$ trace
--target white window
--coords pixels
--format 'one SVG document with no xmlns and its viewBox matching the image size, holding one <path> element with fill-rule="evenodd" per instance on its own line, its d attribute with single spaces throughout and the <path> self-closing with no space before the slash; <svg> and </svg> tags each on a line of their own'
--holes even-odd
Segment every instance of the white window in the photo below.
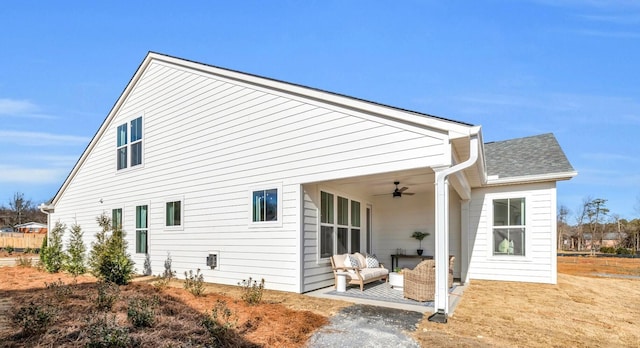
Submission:
<svg viewBox="0 0 640 348">
<path fill-rule="evenodd" d="M 503 199 L 493 199 L 493 255 L 506 255 L 525 256 L 526 233 L 525 212 L 525 198 L 507 198 Z"/>
<path fill-rule="evenodd" d="M 141 253 L 145 254 L 148 253 L 148 205 L 143 205 L 141 206 L 136 206 L 136 253 Z"/>
<path fill-rule="evenodd" d="M 328 192 L 321 191 L 320 228 L 320 258 L 327 258 L 334 254 L 338 254 L 360 252 L 361 236 L 361 206 L 360 202 Z"/>
<path fill-rule="evenodd" d="M 116 209 L 112 209 L 112 229 L 121 231 L 122 230 L 123 222 L 123 215 L 122 208 L 118 208 Z"/>
<path fill-rule="evenodd" d="M 176 227 L 182 225 L 182 202 L 178 200 L 179 201 L 172 201 L 166 202 L 166 208 L 165 212 L 166 220 L 166 227 Z"/>
<path fill-rule="evenodd" d="M 258 186 L 251 187 L 249 191 L 249 206 L 250 210 L 249 223 L 249 227 L 281 227 L 283 222 L 282 213 L 282 183 L 269 183 Z"/>
<path fill-rule="evenodd" d="M 278 221 L 278 189 L 274 188 L 272 189 L 252 191 L 252 208 L 253 214 L 252 221 L 255 222 Z"/>
<path fill-rule="evenodd" d="M 142 159 L 143 145 L 142 140 L 143 132 L 142 117 L 139 117 L 127 123 L 122 124 L 117 127 L 117 169 L 120 170 L 130 167 L 134 167 L 142 164 Z"/>
</svg>

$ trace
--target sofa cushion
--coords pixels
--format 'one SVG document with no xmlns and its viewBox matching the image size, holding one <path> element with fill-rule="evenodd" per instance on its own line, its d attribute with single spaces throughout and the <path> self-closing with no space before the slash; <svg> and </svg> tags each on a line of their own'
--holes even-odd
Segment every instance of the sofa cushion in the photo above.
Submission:
<svg viewBox="0 0 640 348">
<path fill-rule="evenodd" d="M 358 260 L 359 266 L 360 268 L 364 268 L 367 267 L 366 256 L 358 252 L 357 252 L 352 255 Z"/>
<path fill-rule="evenodd" d="M 366 267 L 369 268 L 378 268 L 380 267 L 379 262 L 376 257 L 375 255 L 371 255 L 367 254 L 366 257 Z"/>
<path fill-rule="evenodd" d="M 346 267 L 350 267 L 361 268 L 361 266 L 358 260 L 358 258 L 352 255 L 347 255 L 344 261 L 344 263 Z M 353 272 L 353 270 L 349 270 L 352 272 Z"/>
<path fill-rule="evenodd" d="M 371 279 L 385 276 L 388 274 L 388 270 L 387 270 L 383 268 L 365 268 L 360 270 L 360 274 L 365 281 Z"/>
</svg>

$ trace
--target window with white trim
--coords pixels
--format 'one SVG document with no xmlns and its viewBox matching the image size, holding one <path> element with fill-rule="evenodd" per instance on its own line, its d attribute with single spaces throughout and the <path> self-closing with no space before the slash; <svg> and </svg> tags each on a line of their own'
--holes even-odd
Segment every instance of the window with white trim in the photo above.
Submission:
<svg viewBox="0 0 640 348">
<path fill-rule="evenodd" d="M 136 253 L 142 253 L 146 254 L 148 251 L 148 205 L 143 205 L 141 206 L 136 206 Z"/>
<path fill-rule="evenodd" d="M 122 230 L 122 226 L 123 216 L 122 208 L 118 208 L 116 209 L 112 209 L 112 229 L 121 231 Z"/>
<path fill-rule="evenodd" d="M 526 242 L 525 237 L 526 230 L 525 221 L 525 198 L 508 198 L 504 199 L 493 199 L 493 256 L 504 255 L 525 256 L 525 246 Z"/>
<path fill-rule="evenodd" d="M 166 219 L 166 226 L 171 227 L 182 226 L 182 212 L 181 201 L 171 201 L 166 203 L 166 209 L 165 213 Z"/>
<path fill-rule="evenodd" d="M 142 156 L 143 146 L 142 141 L 143 131 L 142 116 L 140 116 L 127 123 L 122 124 L 117 127 L 117 169 L 120 170 L 130 167 L 134 167 L 142 164 Z"/>
<path fill-rule="evenodd" d="M 321 191 L 320 228 L 320 258 L 327 258 L 335 254 L 353 253 L 360 251 L 361 237 L 361 206 L 360 202 L 344 197 L 335 195 L 329 192 Z"/>
<path fill-rule="evenodd" d="M 252 222 L 259 222 L 278 221 L 278 189 L 274 188 L 273 189 L 257 190 L 252 191 Z"/>
</svg>

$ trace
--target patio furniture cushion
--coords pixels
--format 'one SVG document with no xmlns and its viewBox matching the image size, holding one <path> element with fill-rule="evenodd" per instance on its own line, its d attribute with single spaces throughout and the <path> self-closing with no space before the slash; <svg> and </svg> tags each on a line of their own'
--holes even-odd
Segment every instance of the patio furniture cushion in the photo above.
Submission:
<svg viewBox="0 0 640 348">
<path fill-rule="evenodd" d="M 352 255 L 352 256 L 356 258 L 359 264 L 358 266 L 359 268 L 363 268 L 367 267 L 366 256 L 358 252 L 357 252 Z"/>
<path fill-rule="evenodd" d="M 378 280 L 386 280 L 389 272 L 382 264 L 378 264 L 379 267 L 367 267 L 366 257 L 358 253 L 354 254 L 339 254 L 331 256 L 330 258 L 332 270 L 334 274 L 335 284 L 337 284 L 338 273 L 345 272 L 349 272 L 348 277 L 348 284 L 359 284 L 362 292 L 365 284 Z M 351 266 L 357 262 L 358 266 Z M 360 263 L 360 258 L 362 259 L 362 263 Z"/>
<path fill-rule="evenodd" d="M 369 268 L 378 268 L 379 266 L 379 262 L 376 257 L 375 255 L 371 255 L 367 254 L 366 257 L 366 267 Z"/>
<path fill-rule="evenodd" d="M 345 258 L 344 259 L 344 266 L 346 267 L 361 268 L 361 265 L 359 261 L 356 257 L 352 255 L 346 254 Z M 354 270 L 350 268 L 349 272 L 354 273 Z"/>
</svg>

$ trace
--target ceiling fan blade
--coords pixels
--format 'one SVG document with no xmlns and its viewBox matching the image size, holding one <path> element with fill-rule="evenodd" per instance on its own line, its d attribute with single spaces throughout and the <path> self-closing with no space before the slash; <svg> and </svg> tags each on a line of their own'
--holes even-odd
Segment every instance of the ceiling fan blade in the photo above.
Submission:
<svg viewBox="0 0 640 348">
<path fill-rule="evenodd" d="M 398 190 L 401 192 L 403 192 L 407 190 L 409 188 L 407 187 L 402 187 L 402 188 Z"/>
<path fill-rule="evenodd" d="M 404 192 L 403 191 L 402 195 L 413 195 L 416 193 Z"/>
</svg>

